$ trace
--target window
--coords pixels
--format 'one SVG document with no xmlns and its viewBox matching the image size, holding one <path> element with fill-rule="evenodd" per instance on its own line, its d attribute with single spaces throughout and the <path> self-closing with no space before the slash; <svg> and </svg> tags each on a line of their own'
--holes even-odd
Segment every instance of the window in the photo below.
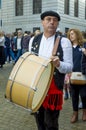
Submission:
<svg viewBox="0 0 86 130">
<path fill-rule="evenodd" d="M 69 4 L 70 0 L 64 0 L 64 14 L 69 14 Z"/>
<path fill-rule="evenodd" d="M 65 31 L 66 35 L 69 29 L 68 27 L 65 27 Z"/>
<path fill-rule="evenodd" d="M 85 1 L 85 20 L 86 18 L 86 0 Z"/>
<path fill-rule="evenodd" d="M 0 20 L 0 25 L 2 28 L 2 20 Z"/>
<path fill-rule="evenodd" d="M 1 0 L 0 1 L 0 10 L 1 8 Z"/>
<path fill-rule="evenodd" d="M 0 15 L 1 16 L 0 19 L 1 17 L 0 21 L 0 25 L 2 28 L 2 9 Z M 0 0 L 0 10 L 2 7 L 1 3 L 2 4 L 1 2 L 3 1 Z"/>
<path fill-rule="evenodd" d="M 15 0 L 15 15 L 18 16 L 22 16 L 23 14 L 23 0 Z"/>
<path fill-rule="evenodd" d="M 77 17 L 78 17 L 78 0 L 74 0 L 74 16 Z"/>
<path fill-rule="evenodd" d="M 33 14 L 37 14 L 41 13 L 42 1 L 43 0 L 33 0 Z"/>
</svg>

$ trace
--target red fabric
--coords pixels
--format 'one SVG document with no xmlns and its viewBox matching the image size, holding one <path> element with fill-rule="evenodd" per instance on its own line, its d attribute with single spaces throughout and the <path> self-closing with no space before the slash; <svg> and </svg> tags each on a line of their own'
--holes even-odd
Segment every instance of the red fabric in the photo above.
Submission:
<svg viewBox="0 0 86 130">
<path fill-rule="evenodd" d="M 57 88 L 57 87 L 54 82 L 54 80 L 53 78 L 50 86 L 50 88 L 46 97 L 43 103 L 43 106 L 46 110 L 48 108 L 52 110 L 61 110 L 62 109 L 63 99 L 63 92 Z"/>
</svg>

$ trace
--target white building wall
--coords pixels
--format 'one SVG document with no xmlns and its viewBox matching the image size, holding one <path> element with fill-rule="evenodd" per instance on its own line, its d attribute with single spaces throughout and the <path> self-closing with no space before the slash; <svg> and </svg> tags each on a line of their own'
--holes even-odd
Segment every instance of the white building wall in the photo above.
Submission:
<svg viewBox="0 0 86 130">
<path fill-rule="evenodd" d="M 40 14 L 34 14 L 33 16 L 33 5 L 32 1 L 34 0 L 26 0 L 22 1 L 24 2 L 23 10 L 24 10 L 23 16 L 15 16 L 15 0 L 2 0 L 2 9 L 0 11 L 0 19 L 2 19 L 2 25 L 1 29 L 5 31 L 6 32 L 10 32 L 10 33 L 15 31 L 17 27 L 18 28 L 22 28 L 23 31 L 28 30 L 32 32 L 33 31 L 33 27 L 40 27 L 41 31 L 43 30 L 41 23 L 40 16 Z M 59 27 L 62 32 L 66 32 L 65 31 L 66 26 L 68 28 L 78 28 L 82 31 L 85 31 L 86 29 L 86 21 L 84 17 L 85 17 L 85 0 L 79 0 L 79 17 L 74 17 L 74 0 L 70 0 L 70 13 L 69 15 L 65 15 L 64 12 L 64 0 L 42 0 L 42 12 L 46 10 L 53 10 L 58 11 L 61 17 L 61 21 L 60 22 Z"/>
<path fill-rule="evenodd" d="M 81 31 L 85 31 L 86 30 L 86 26 L 85 13 L 85 0 L 79 0 L 79 17 L 74 17 L 74 3 L 73 5 L 74 1 L 75 0 L 70 0 L 70 15 L 68 15 L 64 14 L 64 3 L 63 5 L 64 1 L 65 0 L 62 0 L 61 3 L 59 1 L 59 5 L 60 3 L 62 8 L 59 10 L 61 10 L 60 14 L 61 12 L 61 18 L 62 18 L 60 23 L 60 27 L 63 32 L 65 31 L 65 29 L 64 31 L 65 27 L 70 28 L 77 28 L 81 30 Z"/>
</svg>

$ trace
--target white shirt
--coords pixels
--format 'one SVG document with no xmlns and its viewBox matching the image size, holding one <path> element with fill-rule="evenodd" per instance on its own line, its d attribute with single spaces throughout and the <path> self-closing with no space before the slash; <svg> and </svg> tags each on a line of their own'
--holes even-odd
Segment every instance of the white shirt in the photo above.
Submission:
<svg viewBox="0 0 86 130">
<path fill-rule="evenodd" d="M 73 65 L 72 54 L 72 47 L 71 43 L 68 38 L 63 37 L 61 40 L 61 44 L 63 51 L 63 61 L 60 61 L 60 66 L 56 68 L 59 70 L 59 72 L 64 73 L 68 73 L 72 72 Z M 54 48 L 54 43 L 55 35 L 51 36 L 52 37 L 46 38 L 43 34 L 41 41 L 39 49 L 39 51 L 38 55 L 41 56 L 45 58 L 50 58 L 52 54 L 53 46 Z M 31 53 L 31 48 L 32 44 L 31 42 L 29 45 L 29 50 Z"/>
<path fill-rule="evenodd" d="M 31 51 L 32 44 L 34 37 L 35 36 L 31 37 L 29 43 L 29 47 L 28 45 L 29 48 L 28 49 L 30 53 Z"/>
<path fill-rule="evenodd" d="M 21 38 L 17 38 L 17 49 L 21 49 Z"/>
<path fill-rule="evenodd" d="M 41 40 L 39 51 L 39 56 L 45 57 L 46 58 L 50 58 L 52 55 L 52 50 L 54 45 L 55 35 L 51 37 L 47 38 L 43 35 L 42 39 Z"/>
<path fill-rule="evenodd" d="M 0 36 L 0 46 L 4 46 L 5 38 L 3 35 L 1 38 Z"/>
</svg>

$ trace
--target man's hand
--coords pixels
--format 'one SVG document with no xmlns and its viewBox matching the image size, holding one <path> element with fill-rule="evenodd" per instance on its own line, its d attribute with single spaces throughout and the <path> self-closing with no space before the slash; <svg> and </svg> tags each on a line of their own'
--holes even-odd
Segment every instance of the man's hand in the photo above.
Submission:
<svg viewBox="0 0 86 130">
<path fill-rule="evenodd" d="M 58 56 L 51 56 L 51 59 L 55 67 L 59 67 L 60 65 L 60 60 Z"/>
</svg>

